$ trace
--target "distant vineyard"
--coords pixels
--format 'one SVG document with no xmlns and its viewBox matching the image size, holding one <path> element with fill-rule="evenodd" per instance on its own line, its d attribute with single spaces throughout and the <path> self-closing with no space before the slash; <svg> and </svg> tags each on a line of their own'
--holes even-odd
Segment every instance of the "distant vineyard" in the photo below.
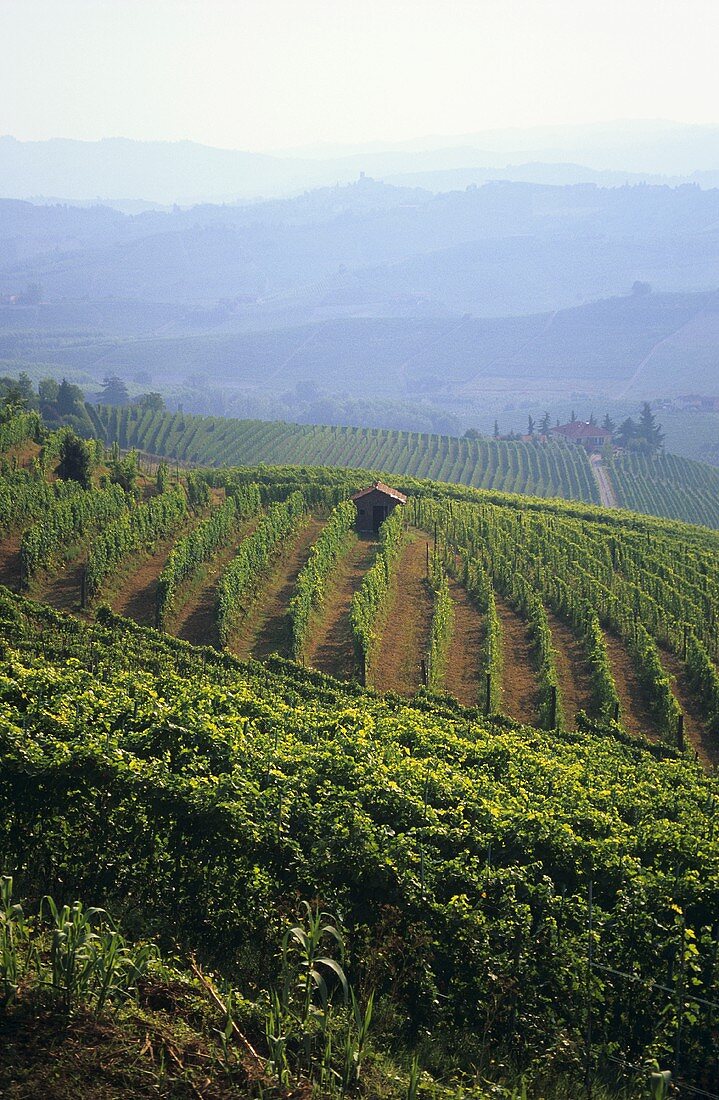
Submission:
<svg viewBox="0 0 719 1100">
<path fill-rule="evenodd" d="M 614 458 L 610 472 L 619 506 L 635 511 L 659 515 L 688 522 L 719 528 L 719 471 L 709 466 L 672 454 L 654 456 L 622 455 Z"/>
<path fill-rule="evenodd" d="M 558 443 L 545 444 L 488 440 L 470 440 L 459 437 L 380 429 L 307 425 L 167 414 L 132 407 L 114 408 L 88 406 L 97 434 L 106 441 L 189 462 L 208 465 L 302 464 L 362 468 L 541 497 L 559 497 L 599 504 L 598 490 L 586 455 L 581 448 Z"/>
<path fill-rule="evenodd" d="M 346 971 L 382 978 L 377 1000 L 389 1018 L 451 1037 L 465 1082 L 476 1072 L 482 1045 L 496 1053 L 502 1097 L 514 1046 L 528 1065 L 569 1064 L 567 1088 L 520 1095 L 579 1097 L 594 1068 L 617 1059 L 644 1075 L 594 1097 L 646 1096 L 646 1061 L 660 1053 L 684 1097 L 719 1079 L 715 1003 L 719 901 L 719 670 L 719 532 L 623 511 L 396 476 L 406 498 L 368 539 L 356 533 L 353 493 L 368 471 L 296 465 L 139 472 L 130 491 L 112 482 L 118 466 L 100 447 L 86 488 L 58 480 L 53 466 L 63 435 L 43 435 L 42 461 L 11 442 L 0 463 L 0 866 L 19 871 L 32 897 L 61 885 L 66 898 L 86 896 L 130 923 L 148 942 L 206 960 L 223 980 L 247 983 L 215 1021 L 241 1005 L 274 1095 L 291 1095 L 278 1078 L 274 1056 L 284 948 L 278 954 L 275 930 L 292 917 L 291 900 L 326 899 L 347 927 Z M 120 443 L 171 454 L 179 440 L 188 456 L 235 423 L 192 418 L 157 417 L 101 412 Z M 0 876 L 0 1064 L 10 997 L 24 996 L 12 955 L 54 962 L 57 945 L 38 951 L 10 906 L 8 878 Z M 364 1020 L 353 997 L 332 1018 L 332 1043 L 319 1042 L 337 1082 L 353 1060 L 335 1037 L 343 1020 L 357 1032 Z M 113 933 L 105 937 L 114 970 L 95 952 L 85 970 L 114 991 L 126 951 Z M 295 441 L 370 441 L 403 435 L 298 428 Z M 582 456 L 568 447 L 516 447 L 514 455 Z M 667 458 L 655 466 L 669 483 L 693 472 Z M 295 1031 L 296 1064 L 307 1082 L 307 1045 Z M 375 1097 L 430 1096 L 394 1085 Z M 149 1033 L 145 1008 L 138 1017 L 141 1041 Z M 371 1095 L 354 1087 L 331 1095 Z M 154 620 L 178 638 L 150 629 Z"/>
</svg>

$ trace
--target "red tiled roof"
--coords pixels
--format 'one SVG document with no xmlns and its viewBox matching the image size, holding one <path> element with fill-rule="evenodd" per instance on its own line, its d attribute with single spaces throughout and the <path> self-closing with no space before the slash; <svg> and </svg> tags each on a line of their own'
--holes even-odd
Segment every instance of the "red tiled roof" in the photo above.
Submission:
<svg viewBox="0 0 719 1100">
<path fill-rule="evenodd" d="M 378 491 L 394 499 L 403 504 L 407 502 L 407 497 L 398 491 L 385 484 L 378 480 L 370 486 L 354 494 L 350 499 L 357 500 L 374 491 Z"/>
<path fill-rule="evenodd" d="M 570 439 L 605 438 L 603 439 L 611 438 L 612 433 L 598 426 L 580 421 L 575 421 L 570 423 L 550 429 L 553 434 L 560 434 Z"/>
</svg>

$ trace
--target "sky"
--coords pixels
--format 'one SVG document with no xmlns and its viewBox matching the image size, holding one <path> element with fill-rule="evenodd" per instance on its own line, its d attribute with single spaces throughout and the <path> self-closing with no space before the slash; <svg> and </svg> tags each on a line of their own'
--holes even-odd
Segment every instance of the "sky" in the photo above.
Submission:
<svg viewBox="0 0 719 1100">
<path fill-rule="evenodd" d="M 489 129 L 630 119 L 664 118 L 689 123 L 719 123 L 718 0 L 0 0 L 0 132 L 28 141 L 56 137 L 92 140 L 113 135 L 146 140 L 191 140 L 228 148 L 268 151 L 326 143 L 400 142 L 430 134 L 461 135 Z"/>
</svg>

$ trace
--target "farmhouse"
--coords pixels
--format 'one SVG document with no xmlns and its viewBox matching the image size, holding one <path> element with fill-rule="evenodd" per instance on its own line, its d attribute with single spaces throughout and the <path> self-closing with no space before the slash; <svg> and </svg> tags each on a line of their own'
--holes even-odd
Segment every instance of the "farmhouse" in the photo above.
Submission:
<svg viewBox="0 0 719 1100">
<path fill-rule="evenodd" d="M 370 486 L 354 494 L 351 498 L 355 504 L 357 511 L 356 530 L 361 534 L 373 534 L 377 532 L 381 524 L 394 509 L 398 505 L 405 505 L 407 500 L 406 496 L 382 482 L 376 481 Z"/>
<path fill-rule="evenodd" d="M 612 442 L 612 432 L 587 422 L 578 420 L 550 429 L 549 436 L 554 439 L 560 439 L 583 446 L 589 451 L 601 451 L 606 444 Z"/>
</svg>

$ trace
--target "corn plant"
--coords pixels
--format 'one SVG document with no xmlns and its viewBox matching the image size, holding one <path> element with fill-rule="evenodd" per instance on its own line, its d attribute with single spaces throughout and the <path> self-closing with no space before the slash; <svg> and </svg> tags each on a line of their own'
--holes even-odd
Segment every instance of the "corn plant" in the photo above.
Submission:
<svg viewBox="0 0 719 1100">
<path fill-rule="evenodd" d="M 410 1064 L 408 1083 L 406 1096 L 408 1100 L 417 1100 L 419 1093 L 422 1072 L 419 1063 L 417 1056 L 414 1056 Z"/>
<path fill-rule="evenodd" d="M 50 977 L 42 981 L 61 997 L 65 1010 L 69 1012 L 78 1001 L 83 998 L 93 1001 L 97 1012 L 101 1011 L 108 1002 L 126 1000 L 133 995 L 137 981 L 147 969 L 149 963 L 156 953 L 153 945 L 141 945 L 135 949 L 128 948 L 122 935 L 112 927 L 104 910 L 97 908 L 85 908 L 80 901 L 59 908 L 52 897 L 46 896 L 41 905 L 40 915 L 49 914 L 51 936 L 50 959 Z"/>
<path fill-rule="evenodd" d="M 0 881 L 0 988 L 1 1002 L 4 1007 L 13 1000 L 17 990 L 20 966 L 19 961 L 20 945 L 29 943 L 29 927 L 20 904 L 12 902 L 13 880 L 11 876 L 1 876 Z"/>
<path fill-rule="evenodd" d="M 287 1057 L 287 1035 L 286 1026 L 288 1022 L 288 1015 L 283 1007 L 278 993 L 274 989 L 270 996 L 270 1001 L 265 1021 L 265 1033 L 269 1054 L 267 1068 L 277 1079 L 280 1085 L 285 1087 L 289 1082 L 289 1065 Z"/>
<path fill-rule="evenodd" d="M 374 1005 L 374 991 L 370 994 L 363 1010 L 354 991 L 351 987 L 350 994 L 351 1017 L 345 1033 L 342 1051 L 342 1083 L 346 1088 L 359 1084 L 362 1066 L 373 1015 Z"/>
<path fill-rule="evenodd" d="M 265 1021 L 265 1032 L 269 1052 L 268 1069 L 283 1083 L 288 1080 L 291 1049 L 299 1046 L 302 1052 L 297 1061 L 297 1069 L 305 1072 L 310 1079 L 321 1080 L 329 1089 L 329 1082 L 337 1082 L 340 1076 L 333 1067 L 334 1027 L 331 1000 L 335 989 L 340 988 L 343 1005 L 348 1005 L 349 989 L 343 966 L 327 952 L 333 944 L 344 951 L 342 934 L 331 916 L 302 902 L 300 921 L 287 929 L 281 941 L 281 975 L 278 987 L 271 991 Z M 353 1057 L 357 1049 L 357 1041 L 344 1038 L 344 1058 L 351 1066 L 362 1059 Z M 366 1037 L 366 1029 L 361 1040 L 362 1050 Z"/>
<path fill-rule="evenodd" d="M 46 896 L 41 905 L 40 913 L 41 919 L 48 912 L 51 925 L 50 978 L 47 984 L 62 997 L 65 1009 L 69 1011 L 79 996 L 88 991 L 91 983 L 94 966 L 94 944 L 97 937 L 93 930 L 93 919 L 104 914 L 102 910 L 91 908 L 85 909 L 81 902 L 77 901 L 71 906 L 66 904 L 59 908 L 52 897 Z"/>
<path fill-rule="evenodd" d="M 348 986 L 343 967 L 335 960 L 325 953 L 325 942 L 329 939 L 335 941 L 343 953 L 345 941 L 329 914 L 313 910 L 307 902 L 302 902 L 303 922 L 288 929 L 282 938 L 282 1005 L 286 1008 L 293 1002 L 294 996 L 299 995 L 299 1020 L 305 1026 L 311 1015 L 326 1011 L 330 996 L 326 978 L 332 973 L 338 980 L 346 1003 L 348 996 Z M 321 1009 L 315 1004 L 315 996 L 319 998 Z"/>
<path fill-rule="evenodd" d="M 671 1072 L 667 1070 L 661 1071 L 657 1062 L 652 1062 L 646 1067 L 650 1069 L 649 1078 L 649 1093 L 651 1100 L 666 1100 L 672 1090 L 671 1084 L 672 1078 Z"/>
<path fill-rule="evenodd" d="M 108 1001 L 115 1002 L 130 999 L 136 990 L 137 982 L 147 970 L 150 961 L 156 957 L 156 950 L 153 944 L 143 944 L 129 948 L 120 933 L 115 930 L 101 931 L 95 946 L 95 960 L 94 991 L 96 1011 L 101 1012 Z"/>
</svg>

